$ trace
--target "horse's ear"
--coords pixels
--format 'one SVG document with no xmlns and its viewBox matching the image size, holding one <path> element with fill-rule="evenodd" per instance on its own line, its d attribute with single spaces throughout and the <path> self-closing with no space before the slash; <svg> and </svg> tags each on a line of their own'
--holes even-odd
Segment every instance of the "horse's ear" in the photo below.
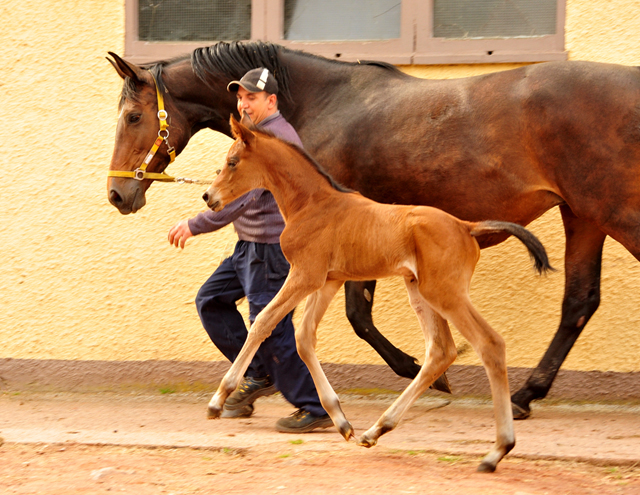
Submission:
<svg viewBox="0 0 640 495">
<path fill-rule="evenodd" d="M 113 66 L 121 78 L 130 77 L 134 82 L 139 83 L 143 83 L 144 79 L 142 75 L 144 70 L 134 64 L 126 61 L 113 52 L 107 52 L 113 59 L 113 60 L 107 57 L 107 59 Z"/>
<path fill-rule="evenodd" d="M 255 140 L 255 134 L 246 126 L 242 123 L 237 121 L 233 115 L 231 115 L 230 122 L 231 131 L 234 138 L 242 140 L 246 146 L 250 147 L 254 144 Z M 251 122 L 250 118 L 248 122 Z"/>
</svg>

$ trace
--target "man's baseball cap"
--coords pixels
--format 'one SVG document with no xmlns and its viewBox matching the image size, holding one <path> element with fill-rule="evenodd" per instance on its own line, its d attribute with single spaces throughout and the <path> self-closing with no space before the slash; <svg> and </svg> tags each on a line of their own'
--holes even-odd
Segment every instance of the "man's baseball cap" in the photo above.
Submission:
<svg viewBox="0 0 640 495">
<path fill-rule="evenodd" d="M 265 91 L 270 94 L 278 94 L 278 83 L 268 69 L 264 68 L 257 68 L 249 71 L 238 81 L 233 81 L 228 84 L 227 89 L 230 92 L 237 92 L 239 85 L 249 92 L 254 93 Z"/>
</svg>

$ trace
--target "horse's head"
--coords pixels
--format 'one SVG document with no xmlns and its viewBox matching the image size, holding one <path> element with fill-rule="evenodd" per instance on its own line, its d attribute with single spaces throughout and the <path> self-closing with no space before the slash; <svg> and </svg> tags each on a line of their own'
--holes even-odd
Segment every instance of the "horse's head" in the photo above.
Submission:
<svg viewBox="0 0 640 495">
<path fill-rule="evenodd" d="M 229 150 L 223 168 L 217 172 L 218 176 L 204 194 L 203 199 L 212 210 L 219 211 L 227 204 L 249 191 L 263 186 L 260 175 L 257 169 L 256 142 L 259 138 L 251 129 L 255 127 L 245 112 L 241 124 L 231 115 L 230 125 L 234 141 Z"/>
<path fill-rule="evenodd" d="M 125 80 L 120 103 L 120 115 L 117 124 L 115 146 L 110 166 L 107 186 L 109 201 L 123 214 L 134 213 L 146 204 L 145 193 L 154 180 L 172 180 L 163 172 L 173 159 L 177 150 L 182 150 L 190 138 L 189 126 L 168 95 L 160 78 L 154 76 L 152 72 L 125 61 L 113 53 L 109 52 L 113 59 L 109 59 L 116 71 Z"/>
</svg>

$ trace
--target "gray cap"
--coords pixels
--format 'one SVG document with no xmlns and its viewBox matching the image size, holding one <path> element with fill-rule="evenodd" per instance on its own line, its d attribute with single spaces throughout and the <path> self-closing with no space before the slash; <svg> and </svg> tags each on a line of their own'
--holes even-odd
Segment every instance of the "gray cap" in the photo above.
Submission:
<svg viewBox="0 0 640 495">
<path fill-rule="evenodd" d="M 249 92 L 254 93 L 265 91 L 270 94 L 278 94 L 278 83 L 268 69 L 264 68 L 257 68 L 249 71 L 238 81 L 233 81 L 228 84 L 227 90 L 231 92 L 237 92 L 239 85 Z"/>
</svg>

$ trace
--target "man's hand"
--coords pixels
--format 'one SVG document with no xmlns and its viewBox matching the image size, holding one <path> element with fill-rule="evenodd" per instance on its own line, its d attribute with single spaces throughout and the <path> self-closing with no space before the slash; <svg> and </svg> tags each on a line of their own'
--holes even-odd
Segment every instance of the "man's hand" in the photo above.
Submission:
<svg viewBox="0 0 640 495">
<path fill-rule="evenodd" d="M 187 240 L 193 235 L 189 228 L 188 224 L 188 220 L 182 220 L 171 228 L 169 232 L 168 239 L 170 244 L 174 245 L 176 248 L 179 247 L 183 249 Z"/>
</svg>

